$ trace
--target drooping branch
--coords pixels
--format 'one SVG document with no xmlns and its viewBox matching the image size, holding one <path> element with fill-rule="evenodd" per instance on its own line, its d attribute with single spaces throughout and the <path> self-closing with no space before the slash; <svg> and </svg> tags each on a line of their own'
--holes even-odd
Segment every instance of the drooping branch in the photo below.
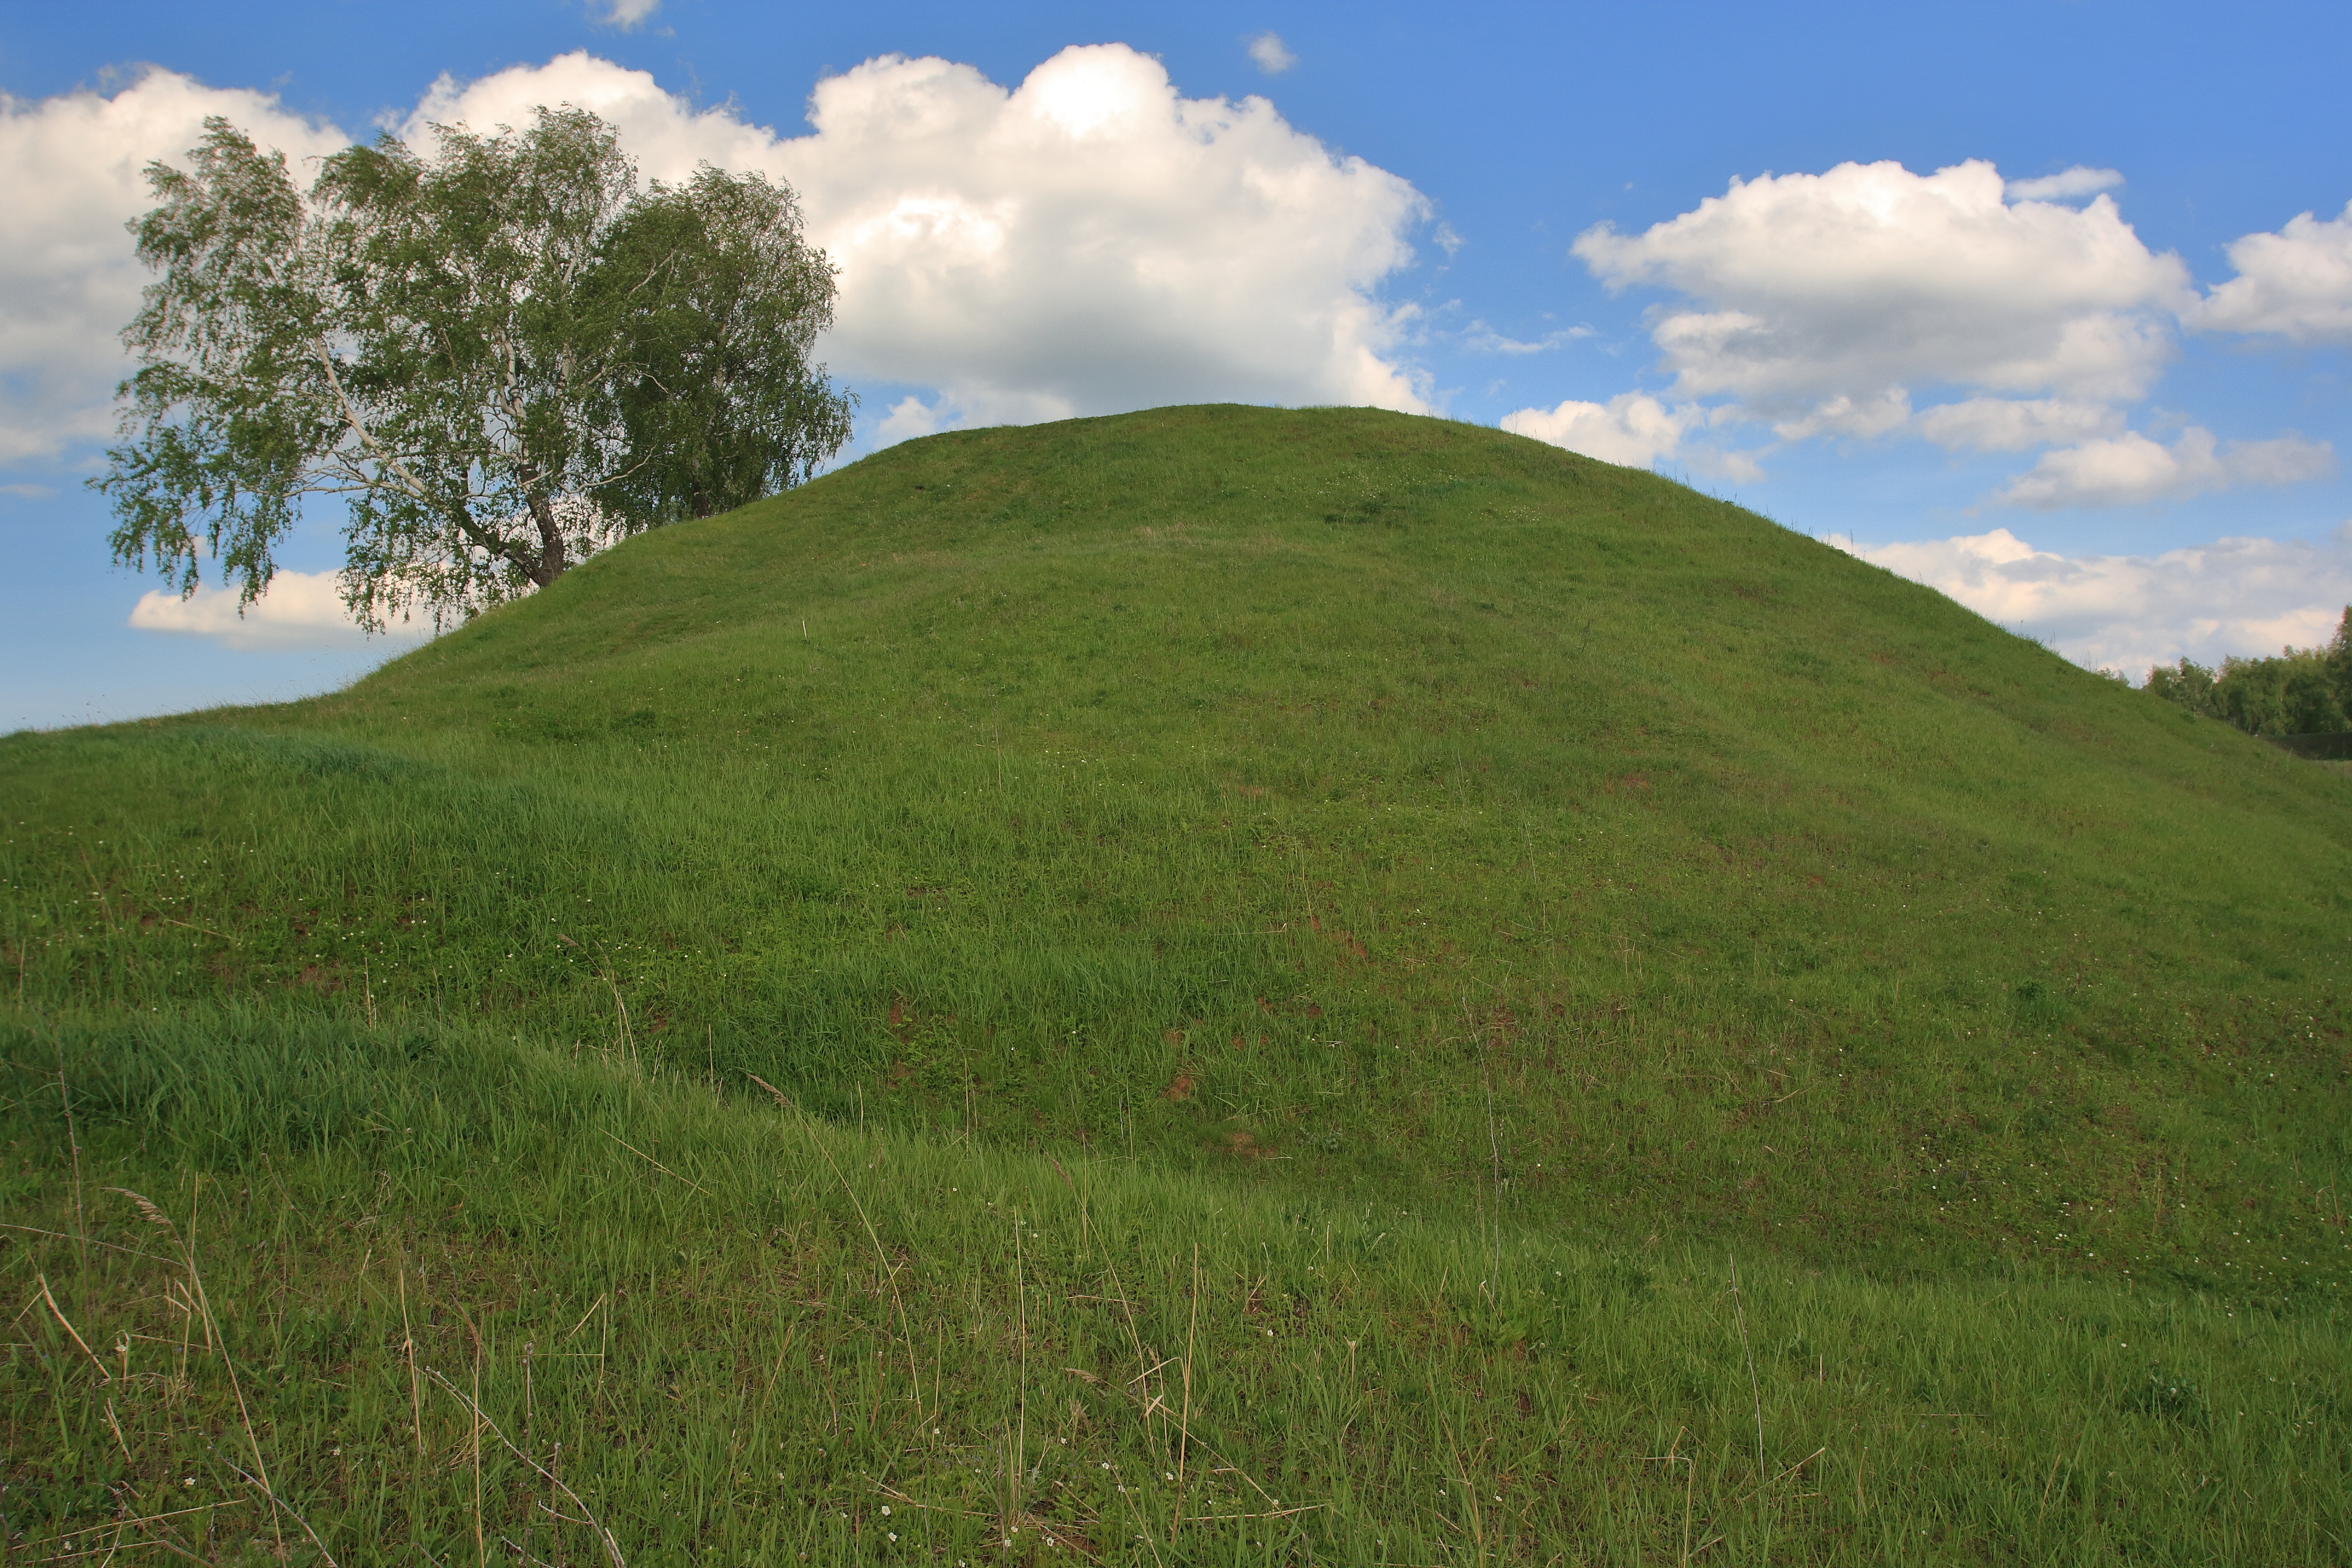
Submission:
<svg viewBox="0 0 2352 1568">
<path fill-rule="evenodd" d="M 200 567 L 241 575 L 248 602 L 268 584 L 276 543 L 299 523 L 302 497 L 340 493 L 350 504 L 345 594 L 369 626 L 383 604 L 430 605 L 436 623 L 554 583 L 585 554 L 636 530 L 731 507 L 799 480 L 847 437 L 849 404 L 806 355 L 831 316 L 832 268 L 803 242 L 789 190 L 706 168 L 685 186 L 641 190 L 611 128 L 589 112 L 565 107 L 492 137 L 436 126 L 437 152 L 426 157 L 388 136 L 328 159 L 306 201 L 277 157 L 215 120 L 188 171 L 150 170 L 160 205 L 138 224 L 142 257 L 161 274 L 124 338 L 142 365 L 127 385 L 126 437 L 100 485 L 115 500 L 117 558 L 176 569 L 192 593 Z"/>
</svg>

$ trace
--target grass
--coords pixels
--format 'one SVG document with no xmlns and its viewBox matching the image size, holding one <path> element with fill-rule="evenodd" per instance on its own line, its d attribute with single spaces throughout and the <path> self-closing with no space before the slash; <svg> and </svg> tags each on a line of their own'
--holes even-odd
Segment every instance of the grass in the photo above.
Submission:
<svg viewBox="0 0 2352 1568">
<path fill-rule="evenodd" d="M 16 1455 L 47 1452 L 68 1472 L 6 1493 L 12 1527 L 86 1552 L 168 1540 L 209 1561 L 305 1543 L 307 1523 L 338 1562 L 595 1561 L 608 1530 L 635 1562 L 1025 1560 L 1206 1562 L 1678 1561 L 2322 1562 L 2351 1500 L 2341 1436 L 2347 1348 L 2326 1323 L 2038 1272 L 1895 1285 L 1707 1246 L 1605 1247 L 1511 1223 L 1486 1234 L 1399 1209 L 812 1121 L 761 1093 L 486 1037 L 477 1028 L 300 1023 L 236 1012 L 165 1022 L 79 1018 L 8 1039 L 16 1062 L 58 1047 L 77 1066 L 84 1216 L 62 1200 L 13 1220 L 11 1261 L 44 1280 L 1 1386 Z M 63 1132 L 55 1078 L 21 1070 L 8 1089 Z"/>
<path fill-rule="evenodd" d="M 2347 779 L 2080 671 L 1925 591 L 1714 500 L 1496 432 L 1367 412 L 1209 408 L 929 438 L 732 516 L 652 533 L 327 699 L 0 742 L 10 968 L 5 1274 L 18 1297 L 5 1508 L 27 1539 L 162 1511 L 172 1486 L 232 1510 L 126 1529 L 218 1556 L 257 1539 L 344 1563 L 509 1551 L 555 1563 L 602 1550 L 523 1456 L 554 1468 L 631 1562 L 1015 1557 L 1166 1561 L 2342 1561 L 2345 1052 Z M 120 1333 L 199 1346 L 172 1362 L 107 1365 Z M 152 1198 L 173 1241 L 109 1185 Z"/>
</svg>

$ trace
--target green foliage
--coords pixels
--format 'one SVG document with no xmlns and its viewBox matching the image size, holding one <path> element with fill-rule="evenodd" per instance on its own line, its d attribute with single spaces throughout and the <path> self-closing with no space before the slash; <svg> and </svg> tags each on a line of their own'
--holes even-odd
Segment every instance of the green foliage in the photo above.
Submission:
<svg viewBox="0 0 2352 1568">
<path fill-rule="evenodd" d="M 157 164 L 148 174 L 159 205 L 135 226 L 141 260 L 164 273 L 123 335 L 142 366 L 122 388 L 132 405 L 125 420 L 142 438 L 110 453 L 111 470 L 100 484 L 113 497 L 119 525 L 111 541 L 118 561 L 173 574 L 184 594 L 196 584 L 198 562 L 209 554 L 251 601 L 269 579 L 274 544 L 294 528 L 313 452 L 336 443 L 339 422 L 314 345 L 330 331 L 319 307 L 322 261 L 309 213 L 278 154 L 266 157 L 224 121 L 213 120 L 186 172 Z"/>
<path fill-rule="evenodd" d="M 2218 672 L 2182 658 L 2175 667 L 2156 666 L 2149 671 L 2147 690 L 2201 716 L 2221 719 L 2251 734 L 2264 736 L 2341 733 L 2352 729 L 2352 606 L 2348 606 L 2330 643 L 2321 647 L 2284 649 L 2280 656 L 2266 658 L 2226 658 Z"/>
<path fill-rule="evenodd" d="M 831 321 L 832 269 L 803 244 L 789 192 L 707 169 L 685 188 L 640 192 L 612 130 L 587 110 L 541 110 L 530 129 L 488 137 L 445 126 L 429 161 L 389 135 L 329 159 L 307 201 L 278 157 L 215 118 L 186 170 L 150 168 L 159 205 L 135 225 L 141 258 L 161 275 L 123 337 L 142 365 L 125 387 L 124 435 L 98 486 L 114 500 L 116 558 L 172 572 L 185 593 L 209 553 L 248 603 L 263 590 L 306 496 L 340 496 L 350 505 L 345 596 L 367 626 L 420 610 L 440 624 L 551 583 L 577 560 L 636 530 L 797 482 L 846 438 L 847 405 L 806 358 L 815 333 Z"/>
<path fill-rule="evenodd" d="M 695 1518 L 709 1550 L 884 1560 L 887 1531 L 963 1555 L 1006 1519 L 1020 1410 L 1120 1479 L 1049 1467 L 1024 1483 L 1100 1545 L 1150 1534 L 1170 1562 L 1500 1554 L 1677 1561 L 1714 1535 L 1771 1561 L 1909 1561 L 2014 1539 L 2027 1560 L 2328 1560 L 2342 1478 L 2285 1452 L 2336 1454 L 2346 1249 L 2346 779 L 2081 671 L 1916 586 L 1679 486 L 1492 431 L 1365 411 L 1202 408 L 915 441 L 740 511 L 656 531 L 327 699 L 0 742 L 0 928 L 25 997 L 7 1092 L 26 1225 L 66 1235 L 0 1261 L 58 1283 L 75 1230 L 57 1068 L 83 1119 L 87 1185 L 208 1192 L 224 1296 L 272 1333 L 271 1419 L 307 1460 L 321 1507 L 359 1538 L 471 1551 L 469 1423 L 437 1384 L 416 1456 L 389 1259 L 430 1262 L 428 1361 L 468 1392 L 479 1327 L 486 1401 L 509 1433 L 530 1398 L 640 1561 Z M 1114 1387 L 1189 1353 L 1202 1437 L 1299 1515 L 1175 1531 L 1171 1491 L 1135 1493 L 1145 1526 L 1110 1528 L 1171 1429 Z M 80 1486 L 113 1386 L 25 1381 L 16 1410 L 25 1475 Z M 132 1273 L 64 1304 L 87 1336 L 136 1328 L 164 1277 Z M 533 1482 L 488 1437 L 485 1514 L 519 1542 Z M 1769 1485 L 1756 1489 L 1755 1435 L 1736 1299 L 1759 1363 Z M 147 1411 L 127 1439 L 151 1481 L 173 1424 Z M 197 1368 L 212 1436 L 232 1431 L 222 1374 Z M 779 1124 L 753 1074 L 807 1113 Z"/>
<path fill-rule="evenodd" d="M 706 167 L 683 187 L 656 187 L 625 214 L 609 237 L 586 290 L 602 310 L 630 322 L 631 361 L 615 386 L 618 412 L 634 462 L 593 492 L 604 511 L 656 524 L 726 511 L 805 481 L 850 436 L 850 403 L 808 366 L 815 337 L 832 321 L 833 272 L 822 253 L 805 247 L 793 195 L 755 174 L 737 177 Z"/>
</svg>

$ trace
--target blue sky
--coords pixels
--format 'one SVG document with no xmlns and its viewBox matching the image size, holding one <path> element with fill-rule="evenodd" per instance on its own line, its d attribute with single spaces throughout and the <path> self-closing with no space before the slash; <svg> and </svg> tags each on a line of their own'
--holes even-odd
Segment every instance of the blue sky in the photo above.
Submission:
<svg viewBox="0 0 2352 1568">
<path fill-rule="evenodd" d="M 2261 651 L 2323 637 L 2352 594 L 2352 144 L 2341 116 L 2352 16 L 2340 5 L 2192 8 L 2086 4 L 1929 7 L 786 6 L 692 1 L 376 5 L 11 7 L 0 23 L 0 187 L 16 231 L 0 280 L 0 727 L 76 722 L 323 689 L 395 650 L 334 624 L 335 517 L 315 518 L 260 616 L 142 598 L 158 584 L 108 564 L 103 504 L 80 488 L 103 449 L 117 326 L 139 282 L 120 234 L 146 158 L 176 156 L 203 111 L 226 112 L 298 155 L 430 116 L 496 119 L 565 95 L 602 104 L 652 174 L 709 157 L 790 177 L 844 271 L 843 325 L 825 351 L 863 402 L 856 452 L 922 429 L 1223 396 L 1284 403 L 1369 401 L 1446 413 L 1672 472 L 1918 577 L 2092 665 Z M 955 121 L 925 132 L 919 105 Z"/>
</svg>

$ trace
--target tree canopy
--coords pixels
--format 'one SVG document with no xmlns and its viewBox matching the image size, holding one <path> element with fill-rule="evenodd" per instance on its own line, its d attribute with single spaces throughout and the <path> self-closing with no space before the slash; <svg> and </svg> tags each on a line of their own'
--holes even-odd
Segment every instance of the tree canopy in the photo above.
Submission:
<svg viewBox="0 0 2352 1568">
<path fill-rule="evenodd" d="M 2278 656 L 2255 658 L 2230 657 L 2215 670 L 2182 658 L 2176 666 L 2155 666 L 2149 672 L 2146 689 L 2192 711 L 2223 721 L 2257 736 L 2277 736 L 2340 733 L 2352 729 L 2352 606 L 2347 606 L 2329 644 L 2308 648 L 2287 647 Z"/>
<path fill-rule="evenodd" d="M 439 126 L 429 159 L 391 135 L 326 159 L 310 193 L 299 192 L 283 160 L 215 118 L 184 171 L 156 163 L 147 172 L 159 205 L 131 225 L 141 258 L 159 274 L 122 337 L 139 366 L 121 389 L 123 441 L 95 484 L 111 499 L 117 561 L 163 570 L 193 593 L 205 560 L 250 603 L 266 588 L 306 498 L 331 494 L 348 501 L 343 597 L 365 626 L 421 610 L 439 624 L 555 581 L 570 565 L 632 531 L 728 509 L 804 480 L 847 439 L 852 402 L 809 357 L 833 311 L 835 269 L 804 238 L 793 192 L 762 177 L 705 167 L 683 185 L 641 184 L 609 125 L 568 105 L 493 135 Z"/>
</svg>

